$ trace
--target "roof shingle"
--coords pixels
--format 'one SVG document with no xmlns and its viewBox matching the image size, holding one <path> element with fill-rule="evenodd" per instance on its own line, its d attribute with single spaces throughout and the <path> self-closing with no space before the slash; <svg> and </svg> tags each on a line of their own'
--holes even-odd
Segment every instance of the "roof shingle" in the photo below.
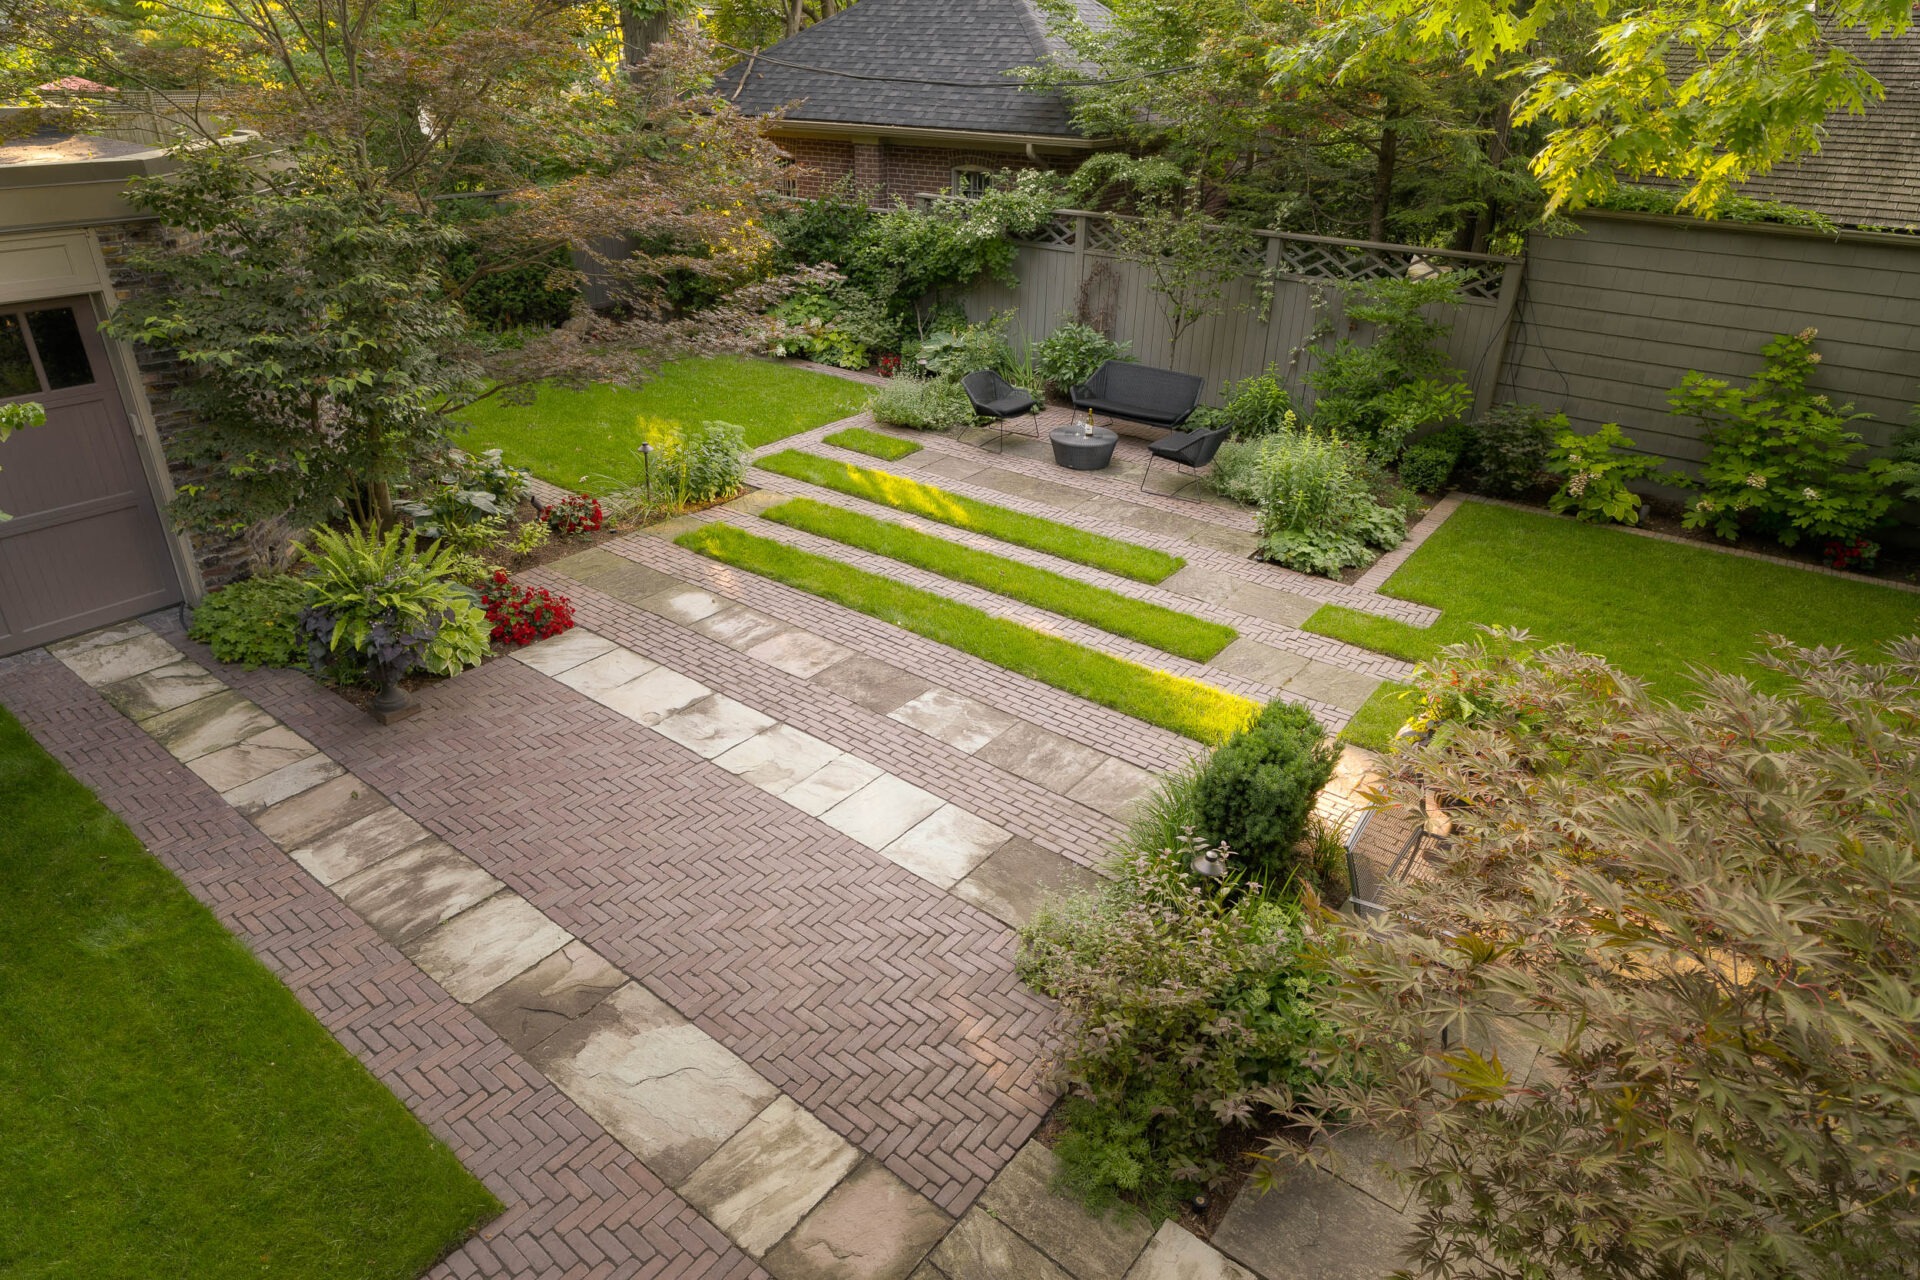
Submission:
<svg viewBox="0 0 1920 1280">
<path fill-rule="evenodd" d="M 720 76 L 720 91 L 750 115 L 771 112 L 794 102 L 788 120 L 1056 137 L 1080 137 L 1061 94 L 1025 90 L 1007 71 L 1039 63 L 1049 54 L 1063 51 L 1034 0 L 864 0 L 730 68 Z M 1103 26 L 1111 17 L 1098 0 L 1073 0 L 1083 22 Z"/>
</svg>

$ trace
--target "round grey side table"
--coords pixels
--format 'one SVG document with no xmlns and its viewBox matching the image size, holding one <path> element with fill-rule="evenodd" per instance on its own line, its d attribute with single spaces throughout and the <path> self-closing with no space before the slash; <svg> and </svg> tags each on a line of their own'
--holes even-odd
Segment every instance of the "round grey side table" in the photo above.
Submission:
<svg viewBox="0 0 1920 1280">
<path fill-rule="evenodd" d="M 1052 429 L 1049 436 L 1056 465 L 1073 470 L 1094 471 L 1106 468 L 1110 463 L 1118 438 L 1116 433 L 1107 428 L 1094 426 L 1088 434 L 1076 425 Z"/>
</svg>

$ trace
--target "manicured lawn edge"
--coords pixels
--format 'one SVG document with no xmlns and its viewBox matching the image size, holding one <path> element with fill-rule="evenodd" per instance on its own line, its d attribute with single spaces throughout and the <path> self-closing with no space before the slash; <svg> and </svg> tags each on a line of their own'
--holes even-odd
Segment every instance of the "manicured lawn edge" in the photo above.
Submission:
<svg viewBox="0 0 1920 1280">
<path fill-rule="evenodd" d="M 1399 729 L 1417 709 L 1417 704 L 1401 696 L 1412 686 L 1389 681 L 1380 684 L 1337 737 L 1343 741 L 1359 747 L 1379 752 L 1387 751 Z"/>
<path fill-rule="evenodd" d="M 755 465 L 785 476 L 830 489 L 1149 584 L 1157 584 L 1184 566 L 1184 559 L 1154 549 L 1092 533 L 1046 519 L 957 495 L 910 479 L 789 449 L 758 459 Z"/>
<path fill-rule="evenodd" d="M 1256 703 L 1205 684 L 1136 664 L 986 613 L 976 608 L 715 522 L 680 535 L 676 543 L 718 561 L 785 583 L 1089 700 L 1204 743 L 1215 744 L 1240 728 L 1260 709 Z"/>
<path fill-rule="evenodd" d="M 1233 641 L 1239 634 L 1231 627 L 1130 597 L 870 516 L 797 497 L 760 513 L 763 518 L 878 554 L 1075 619 L 1190 660 L 1205 662 Z"/>
<path fill-rule="evenodd" d="M 0 1125 L 10 1149 L 0 1164 L 0 1272 L 11 1275 L 372 1277 L 411 1280 L 501 1210 L 501 1204 L 458 1161 L 105 807 L 0 708 L 0 914 L 8 935 L 0 954 Z"/>
<path fill-rule="evenodd" d="M 858 427 L 844 429 L 823 437 L 825 443 L 887 461 L 895 461 L 923 450 L 920 444 Z"/>
<path fill-rule="evenodd" d="M 1769 678 L 1746 663 L 1764 633 L 1778 633 L 1804 645 L 1838 645 L 1863 653 L 1920 630 L 1920 604 L 1909 594 L 1770 562 L 1485 503 L 1465 502 L 1386 582 L 1382 594 L 1438 607 L 1443 615 L 1428 629 L 1328 604 L 1307 618 L 1303 628 L 1412 662 L 1429 662 L 1443 646 L 1475 639 L 1477 624 L 1525 628 L 1540 645 L 1559 642 L 1602 656 L 1664 697 L 1684 696 L 1696 687 L 1688 665 L 1744 674 L 1765 686 Z"/>
</svg>

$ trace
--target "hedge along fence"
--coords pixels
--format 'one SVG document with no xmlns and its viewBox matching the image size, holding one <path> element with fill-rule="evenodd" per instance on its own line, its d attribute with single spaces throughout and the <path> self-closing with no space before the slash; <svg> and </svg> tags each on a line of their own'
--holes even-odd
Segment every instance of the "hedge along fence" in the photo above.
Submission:
<svg viewBox="0 0 1920 1280">
<path fill-rule="evenodd" d="M 1481 411 L 1493 402 L 1510 321 L 1521 280 L 1521 259 L 1407 246 L 1218 227 L 1218 235 L 1236 238 L 1246 270 L 1230 281 L 1214 312 L 1182 335 L 1176 358 L 1169 359 L 1169 339 L 1161 295 L 1152 290 L 1150 269 L 1119 251 L 1114 215 L 1064 209 L 1034 239 L 1020 243 L 1014 288 L 983 279 L 963 299 L 970 320 L 1010 311 L 1016 349 L 1082 314 L 1129 346 L 1132 357 L 1143 363 L 1195 373 L 1206 379 L 1208 401 L 1218 403 L 1221 386 L 1277 365 L 1298 405 L 1310 407 L 1312 394 L 1305 381 L 1315 350 L 1344 335 L 1340 283 L 1454 273 L 1463 299 L 1435 317 L 1452 324 L 1448 355 L 1465 374 Z M 1328 321 L 1328 332 L 1316 340 L 1315 331 Z"/>
</svg>

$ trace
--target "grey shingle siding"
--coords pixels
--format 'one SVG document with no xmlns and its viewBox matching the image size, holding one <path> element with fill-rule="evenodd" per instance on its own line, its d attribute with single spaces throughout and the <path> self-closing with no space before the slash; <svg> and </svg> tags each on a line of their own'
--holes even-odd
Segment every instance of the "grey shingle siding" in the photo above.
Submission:
<svg viewBox="0 0 1920 1280">
<path fill-rule="evenodd" d="M 864 0 L 766 50 L 762 58 L 744 60 L 721 75 L 721 89 L 741 110 L 758 115 L 790 105 L 789 120 L 1057 137 L 1078 137 L 1062 95 L 1025 90 L 1007 71 L 1037 64 L 1059 47 L 1049 36 L 1044 16 L 1031 0 Z M 1077 0 L 1083 21 L 1105 23 L 1107 11 L 1092 0 Z M 856 79 L 776 64 L 767 59 L 877 79 Z M 955 87 L 902 82 L 930 79 L 993 87 Z"/>
</svg>

